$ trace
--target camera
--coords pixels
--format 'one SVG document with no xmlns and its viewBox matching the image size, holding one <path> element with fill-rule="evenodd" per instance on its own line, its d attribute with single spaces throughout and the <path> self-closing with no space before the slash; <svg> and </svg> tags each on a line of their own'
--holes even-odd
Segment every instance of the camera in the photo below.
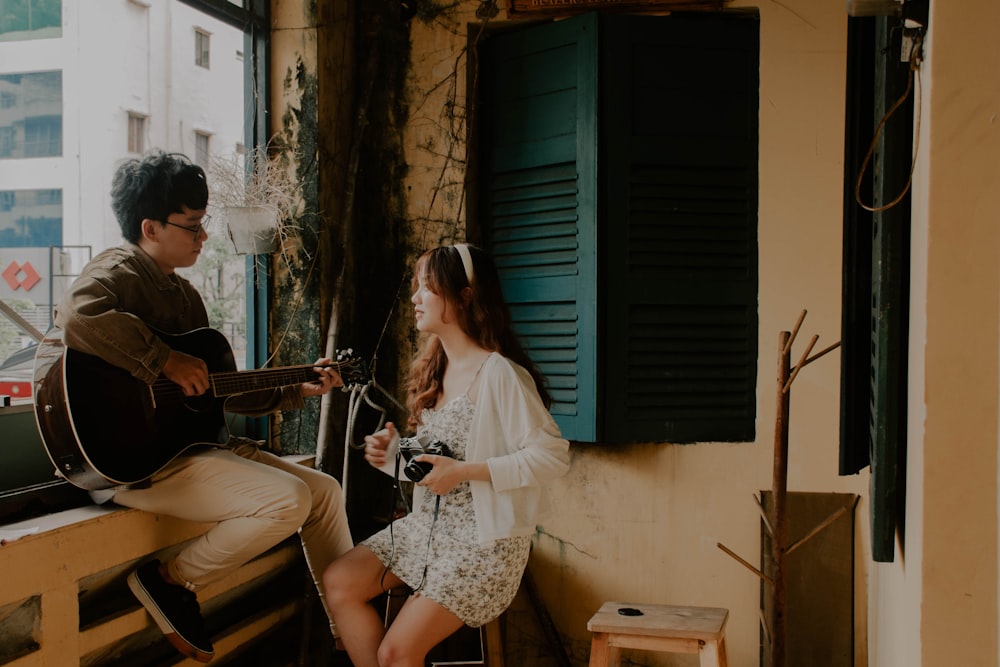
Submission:
<svg viewBox="0 0 1000 667">
<path fill-rule="evenodd" d="M 428 454 L 451 457 L 451 453 L 446 444 L 439 440 L 432 440 L 426 436 L 405 438 L 400 441 L 399 450 L 405 462 L 404 472 L 409 479 L 414 482 L 419 482 L 433 469 L 433 465 L 426 461 L 416 461 L 415 457 L 424 454 Z"/>
</svg>

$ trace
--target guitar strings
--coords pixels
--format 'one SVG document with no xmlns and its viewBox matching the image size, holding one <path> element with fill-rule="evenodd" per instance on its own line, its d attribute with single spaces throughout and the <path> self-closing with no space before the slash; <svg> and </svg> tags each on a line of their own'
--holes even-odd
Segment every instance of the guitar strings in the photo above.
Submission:
<svg viewBox="0 0 1000 667">
<path fill-rule="evenodd" d="M 225 371 L 210 373 L 210 385 L 216 396 L 221 396 L 284 385 L 286 386 L 308 381 L 313 377 L 313 368 L 340 368 L 349 364 L 335 362 L 318 366 L 311 364 L 247 371 Z M 153 390 L 158 396 L 170 396 L 184 393 L 180 385 L 166 378 L 160 377 L 152 384 Z M 253 378 L 266 377 L 268 382 L 263 386 Z"/>
</svg>

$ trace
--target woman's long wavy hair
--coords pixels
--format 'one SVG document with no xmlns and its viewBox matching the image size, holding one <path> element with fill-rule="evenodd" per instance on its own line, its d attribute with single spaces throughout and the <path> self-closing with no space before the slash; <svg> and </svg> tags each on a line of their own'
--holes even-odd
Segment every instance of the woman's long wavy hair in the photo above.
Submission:
<svg viewBox="0 0 1000 667">
<path fill-rule="evenodd" d="M 413 285 L 415 290 L 419 277 L 423 276 L 426 287 L 446 301 L 445 317 L 456 317 L 459 325 L 463 331 L 485 349 L 497 352 L 525 368 L 531 375 L 545 407 L 551 406 L 551 398 L 545 385 L 545 379 L 525 352 L 512 328 L 510 312 L 503 295 L 496 266 L 488 254 L 476 246 L 467 245 L 472 261 L 474 275 L 470 286 L 459 250 L 453 246 L 441 246 L 424 253 L 416 263 Z M 443 378 L 448 361 L 439 338 L 431 333 L 423 342 L 410 367 L 407 388 L 408 427 L 415 429 L 420 422 L 420 414 L 424 408 L 433 408 L 441 394 Z M 471 286 L 471 294 L 463 295 L 463 290 Z"/>
</svg>

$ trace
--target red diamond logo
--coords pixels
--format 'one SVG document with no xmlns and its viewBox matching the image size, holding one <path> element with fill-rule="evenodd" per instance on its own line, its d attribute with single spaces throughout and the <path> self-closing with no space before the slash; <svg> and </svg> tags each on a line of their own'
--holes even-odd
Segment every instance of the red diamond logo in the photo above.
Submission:
<svg viewBox="0 0 1000 667">
<path fill-rule="evenodd" d="M 29 292 L 41 279 L 39 274 L 29 262 L 21 265 L 14 261 L 0 274 L 11 289 L 16 291 L 19 287 Z"/>
</svg>

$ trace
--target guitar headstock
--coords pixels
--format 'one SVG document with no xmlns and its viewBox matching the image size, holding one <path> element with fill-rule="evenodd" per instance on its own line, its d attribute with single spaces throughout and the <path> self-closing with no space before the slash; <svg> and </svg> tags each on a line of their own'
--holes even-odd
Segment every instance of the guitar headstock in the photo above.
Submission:
<svg viewBox="0 0 1000 667">
<path fill-rule="evenodd" d="M 343 350 L 337 350 L 336 359 L 339 374 L 344 384 L 344 389 L 348 390 L 362 386 L 367 384 L 370 380 L 367 365 L 363 358 L 355 354 L 351 348 Z"/>
</svg>

